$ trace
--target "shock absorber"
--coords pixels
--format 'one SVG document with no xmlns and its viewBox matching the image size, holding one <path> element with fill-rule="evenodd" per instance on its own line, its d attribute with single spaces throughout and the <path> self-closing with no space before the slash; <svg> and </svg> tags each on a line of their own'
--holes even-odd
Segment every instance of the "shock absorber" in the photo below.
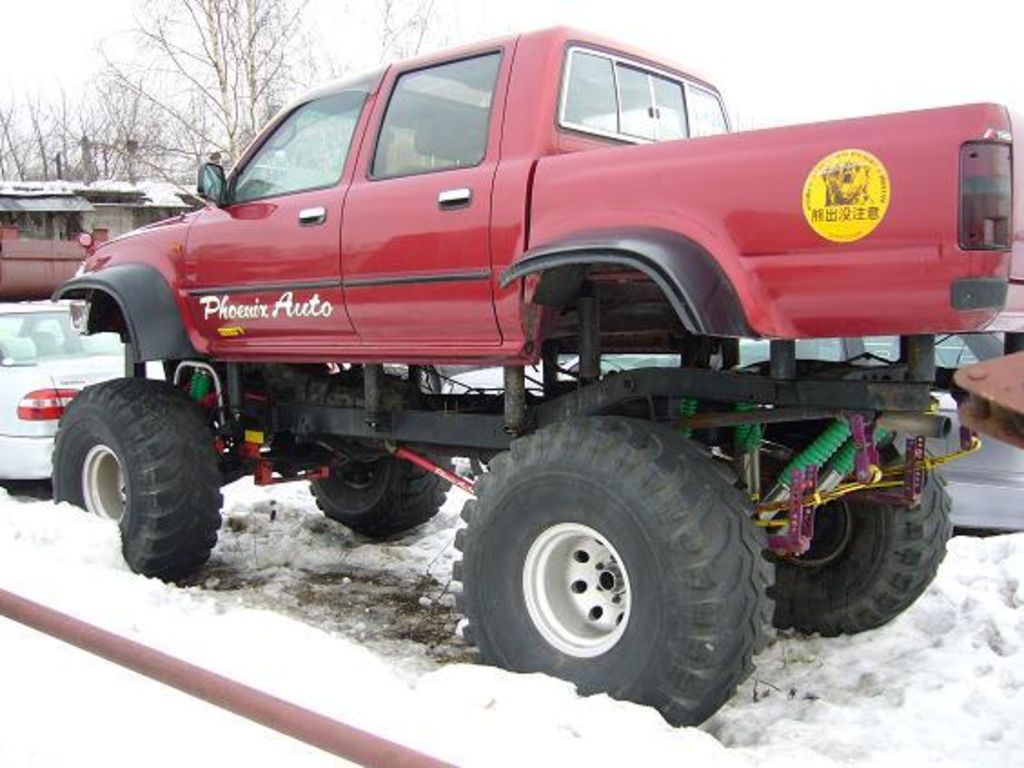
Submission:
<svg viewBox="0 0 1024 768">
<path fill-rule="evenodd" d="M 772 502 L 779 501 L 789 493 L 789 485 L 793 470 L 798 469 L 802 472 L 812 465 L 819 469 L 848 442 L 852 443 L 850 425 L 844 420 L 837 420 L 831 424 L 809 445 L 799 452 L 783 470 L 780 474 L 773 489 L 766 497 L 766 501 Z"/>
<path fill-rule="evenodd" d="M 823 492 L 832 490 L 836 487 L 847 477 L 855 471 L 856 445 L 851 437 L 839 448 L 826 465 L 821 475 L 821 480 L 819 484 L 819 491 Z M 892 437 L 892 433 L 881 427 L 875 429 L 875 444 L 886 442 Z"/>
<path fill-rule="evenodd" d="M 761 488 L 760 450 L 763 435 L 763 426 L 759 424 L 741 424 L 734 427 L 734 468 L 743 481 L 749 496 L 756 501 L 760 498 Z M 740 402 L 735 404 L 735 411 L 743 413 L 757 410 L 758 406 L 753 403 Z"/>
</svg>

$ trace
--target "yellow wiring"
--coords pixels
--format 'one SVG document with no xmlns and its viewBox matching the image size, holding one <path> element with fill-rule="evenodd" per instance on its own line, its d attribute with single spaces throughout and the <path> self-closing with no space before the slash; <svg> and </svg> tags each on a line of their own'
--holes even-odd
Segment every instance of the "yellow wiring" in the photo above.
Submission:
<svg viewBox="0 0 1024 768">
<path fill-rule="evenodd" d="M 905 470 L 905 466 L 901 465 L 882 470 L 875 466 L 871 466 L 871 480 L 866 483 L 856 481 L 839 485 L 832 490 L 824 493 L 816 491 L 804 499 L 804 505 L 814 508 L 861 490 L 903 487 L 903 479 L 885 479 L 901 476 Z M 921 463 L 921 468 L 927 471 L 980 450 L 983 442 L 975 435 L 968 448 L 931 458 L 926 457 Z M 789 510 L 789 500 L 756 506 L 757 514 L 771 513 Z M 753 519 L 755 526 L 767 528 L 779 528 L 788 526 L 788 520 L 782 519 L 767 520 Z"/>
</svg>

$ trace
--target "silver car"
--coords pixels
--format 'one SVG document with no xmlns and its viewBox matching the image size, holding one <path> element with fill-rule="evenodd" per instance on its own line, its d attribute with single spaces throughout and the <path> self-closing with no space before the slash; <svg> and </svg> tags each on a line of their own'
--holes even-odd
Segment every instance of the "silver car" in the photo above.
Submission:
<svg viewBox="0 0 1024 768">
<path fill-rule="evenodd" d="M 955 526 L 997 530 L 1024 530 L 1024 451 L 996 439 L 983 437 L 983 446 L 981 450 L 944 466 L 942 472 L 953 500 L 952 518 Z M 955 368 L 1000 356 L 1003 349 L 1002 340 L 993 333 L 949 337 L 936 348 L 940 366 Z M 938 440 L 934 441 L 937 452 L 945 453 L 957 449 L 959 426 L 955 402 L 949 394 L 942 394 L 939 399 L 940 411 L 954 420 L 954 429 L 941 446 Z"/>
<path fill-rule="evenodd" d="M 41 302 L 0 304 L 0 480 L 37 480 L 51 477 L 51 457 L 58 421 L 68 403 L 84 386 L 124 375 L 124 349 L 117 335 L 108 333 L 82 337 L 72 328 L 69 304 Z"/>
</svg>

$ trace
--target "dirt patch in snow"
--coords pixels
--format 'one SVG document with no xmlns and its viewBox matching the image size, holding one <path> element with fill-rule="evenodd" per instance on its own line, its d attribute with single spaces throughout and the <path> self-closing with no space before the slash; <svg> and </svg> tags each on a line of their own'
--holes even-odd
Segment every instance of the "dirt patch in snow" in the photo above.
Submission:
<svg viewBox="0 0 1024 768">
<path fill-rule="evenodd" d="M 372 541 L 321 515 L 305 486 L 262 489 L 243 482 L 227 489 L 222 530 L 210 562 L 195 576 L 181 584 L 249 607 L 280 612 L 311 626 L 358 642 L 379 653 L 404 658 L 410 672 L 427 672 L 441 664 L 476 661 L 477 653 L 455 632 L 459 621 L 451 584 L 451 564 L 456 554 L 452 545 L 462 499 L 453 496 L 434 519 L 410 532 L 382 542 Z"/>
<path fill-rule="evenodd" d="M 350 638 L 381 652 L 394 653 L 400 645 L 410 644 L 407 654 L 421 655 L 440 664 L 457 662 L 472 663 L 477 659 L 476 651 L 455 634 L 460 616 L 454 610 L 452 597 L 433 579 L 414 582 L 398 579 L 386 573 L 350 568 L 316 572 L 273 569 L 262 571 L 237 570 L 228 563 L 214 563 L 205 568 L 200 576 L 184 584 L 212 592 L 234 595 L 244 606 L 278 611 L 312 626 Z"/>
</svg>

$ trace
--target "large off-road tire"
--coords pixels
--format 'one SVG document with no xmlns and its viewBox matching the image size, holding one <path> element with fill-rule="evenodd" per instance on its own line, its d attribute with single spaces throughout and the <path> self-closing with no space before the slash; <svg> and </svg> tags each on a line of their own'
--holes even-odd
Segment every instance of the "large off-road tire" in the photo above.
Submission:
<svg viewBox="0 0 1024 768">
<path fill-rule="evenodd" d="M 326 516 L 370 538 L 385 538 L 420 525 L 435 516 L 443 503 L 448 484 L 439 477 L 405 461 L 390 457 L 384 457 L 372 462 L 351 462 L 333 469 L 329 478 L 311 483 L 316 502 Z"/>
<path fill-rule="evenodd" d="M 774 626 L 830 636 L 858 633 L 884 625 L 909 607 L 931 583 L 944 556 L 952 528 L 950 519 L 951 499 L 940 478 L 932 474 L 927 480 L 919 506 L 913 509 L 850 497 L 819 508 L 815 518 L 816 529 L 811 549 L 803 557 L 779 560 L 776 565 L 776 580 L 772 592 L 775 602 Z"/>
<path fill-rule="evenodd" d="M 510 452 L 497 456 L 477 482 L 477 499 L 467 502 L 463 514 L 468 526 L 456 535 L 464 559 L 455 565 L 454 578 L 464 584 L 459 603 L 468 621 L 464 636 L 478 646 L 483 661 L 516 671 L 548 673 L 574 682 L 582 694 L 601 692 L 654 707 L 672 724 L 692 724 L 704 720 L 718 708 L 752 670 L 752 655 L 772 617 L 766 591 L 771 566 L 762 556 L 760 534 L 750 523 L 750 505 L 698 446 L 665 427 L 625 418 L 600 417 L 559 424 L 513 442 Z"/>
<path fill-rule="evenodd" d="M 216 541 L 220 524 L 221 482 L 212 436 L 200 410 L 182 393 L 166 382 L 138 379 L 118 379 L 86 388 L 72 401 L 60 423 L 54 451 L 54 497 L 119 522 L 124 558 L 133 571 L 167 580 L 181 578 L 205 564 Z"/>
</svg>

